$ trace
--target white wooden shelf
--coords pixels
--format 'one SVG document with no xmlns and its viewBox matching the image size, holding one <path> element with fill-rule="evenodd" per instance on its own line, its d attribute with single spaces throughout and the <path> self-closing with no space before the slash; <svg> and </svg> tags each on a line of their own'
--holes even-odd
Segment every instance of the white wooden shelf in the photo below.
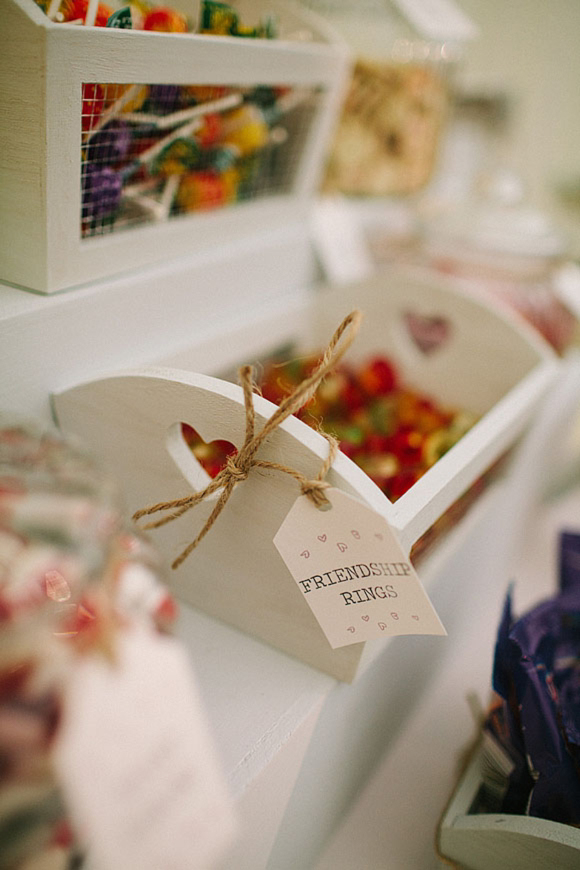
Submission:
<svg viewBox="0 0 580 870">
<path fill-rule="evenodd" d="M 403 834 L 410 819 L 400 817 L 406 799 L 416 805 L 422 817 L 421 828 L 443 801 L 452 755 L 469 725 L 462 698 L 450 712 L 445 698 L 456 667 L 471 670 L 468 652 L 488 648 L 487 662 L 480 661 L 481 686 L 488 683 L 490 652 L 489 644 L 504 584 L 500 577 L 494 588 L 476 585 L 471 576 L 487 543 L 484 522 L 501 496 L 501 487 L 494 487 L 421 567 L 421 576 L 449 632 L 449 638 L 405 637 L 369 644 L 369 655 L 353 685 L 346 685 L 182 604 L 178 632 L 191 654 L 225 771 L 239 806 L 243 832 L 223 870 L 312 870 L 326 848 L 349 854 L 336 832 L 343 817 L 349 832 L 349 812 L 357 795 L 373 794 L 378 788 L 382 796 L 371 814 L 380 828 L 388 828 L 402 851 L 419 848 L 421 837 Z M 0 286 L 0 409 L 51 419 L 49 395 L 109 371 L 146 364 L 171 356 L 175 365 L 182 349 L 190 365 L 203 372 L 239 362 L 239 348 L 221 346 L 218 360 L 215 349 L 232 328 L 260 329 L 257 311 L 267 320 L 301 311 L 317 270 L 307 228 L 298 224 L 260 234 L 253 243 L 226 244 L 205 254 L 53 296 L 38 296 L 7 286 Z M 413 735 L 420 734 L 428 758 L 416 754 Z M 245 295 L 237 300 L 233 291 L 242 273 Z M 382 756 L 389 771 L 386 786 L 378 767 Z M 373 869 L 359 860 L 349 865 Z M 370 829 L 366 838 L 368 849 L 373 844 Z M 356 825 L 358 803 L 352 810 Z"/>
</svg>

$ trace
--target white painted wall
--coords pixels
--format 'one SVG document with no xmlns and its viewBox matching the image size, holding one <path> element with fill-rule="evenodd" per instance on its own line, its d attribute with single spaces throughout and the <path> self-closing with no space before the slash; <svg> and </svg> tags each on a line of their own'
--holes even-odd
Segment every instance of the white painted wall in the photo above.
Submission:
<svg viewBox="0 0 580 870">
<path fill-rule="evenodd" d="M 512 100 L 513 110 L 501 147 L 501 157 L 523 177 L 530 199 L 536 206 L 549 209 L 570 234 L 574 256 L 580 257 L 580 206 L 574 211 L 563 206 L 556 195 L 556 187 L 562 183 L 575 181 L 580 186 L 580 3 L 576 0 L 461 0 L 461 7 L 478 25 L 481 35 L 470 47 L 457 77 L 463 89 L 473 92 L 504 93 Z"/>
</svg>

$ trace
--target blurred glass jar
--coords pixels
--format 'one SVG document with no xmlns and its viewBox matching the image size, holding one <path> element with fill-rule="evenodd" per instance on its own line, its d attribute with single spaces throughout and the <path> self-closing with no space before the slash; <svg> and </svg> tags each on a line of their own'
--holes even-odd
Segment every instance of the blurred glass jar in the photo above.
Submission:
<svg viewBox="0 0 580 870">
<path fill-rule="evenodd" d="M 65 707 L 67 677 L 79 652 L 114 657 L 116 632 L 123 630 L 129 620 L 147 621 L 152 627 L 164 629 L 171 624 L 176 610 L 161 581 L 155 554 L 148 544 L 125 526 L 119 494 L 113 482 L 81 448 L 56 432 L 33 422 L 16 420 L 0 414 L 0 866 L 12 870 L 25 870 L 28 861 L 50 856 L 51 866 L 66 868 L 74 844 L 59 786 L 51 765 L 51 754 Z"/>
<path fill-rule="evenodd" d="M 561 270 L 566 268 L 566 239 L 545 214 L 525 205 L 523 188 L 517 176 L 507 171 L 497 171 L 487 184 L 483 192 L 445 214 L 438 214 L 423 221 L 420 246 L 420 258 L 426 265 L 460 281 L 464 289 L 478 294 L 519 313 L 560 353 L 570 344 L 576 329 L 576 317 L 560 297 L 558 286 Z"/>
<path fill-rule="evenodd" d="M 354 64 L 340 119 L 330 149 L 324 188 L 326 192 L 337 192 L 360 196 L 402 196 L 421 190 L 432 177 L 441 136 L 448 115 L 450 74 L 461 53 L 460 42 L 435 33 L 422 34 L 397 5 L 386 0 L 301 0 L 305 4 L 326 18 L 352 49 Z"/>
</svg>

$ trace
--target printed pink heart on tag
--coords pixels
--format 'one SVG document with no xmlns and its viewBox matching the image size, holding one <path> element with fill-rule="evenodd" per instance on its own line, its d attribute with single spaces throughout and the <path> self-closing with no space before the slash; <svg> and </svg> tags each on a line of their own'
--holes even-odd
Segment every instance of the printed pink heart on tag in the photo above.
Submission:
<svg viewBox="0 0 580 870">
<path fill-rule="evenodd" d="M 355 627 L 353 626 L 349 626 L 346 630 L 350 632 L 353 633 L 355 632 Z"/>
<path fill-rule="evenodd" d="M 368 615 L 363 615 L 362 618 L 363 621 L 368 622 L 370 618 L 370 616 Z"/>
<path fill-rule="evenodd" d="M 380 540 L 382 541 L 383 539 L 383 535 L 379 533 L 375 533 L 375 537 Z"/>
<path fill-rule="evenodd" d="M 341 552 L 343 552 L 348 549 L 348 547 L 345 543 L 341 542 L 339 542 L 338 541 L 337 546 Z"/>
<path fill-rule="evenodd" d="M 305 558 L 309 558 L 310 556 L 310 552 L 307 550 L 305 550 L 301 552 L 300 555 Z"/>
<path fill-rule="evenodd" d="M 381 622 L 379 622 L 378 625 L 380 629 L 384 631 L 387 627 L 385 623 Z"/>
<path fill-rule="evenodd" d="M 451 336 L 451 323 L 442 316 L 429 316 L 410 311 L 406 311 L 403 316 L 408 333 L 413 342 L 423 354 L 428 355 L 442 348 L 447 343 Z"/>
<path fill-rule="evenodd" d="M 412 615 L 412 617 L 414 620 L 419 621 L 419 616 L 417 615 Z"/>
<path fill-rule="evenodd" d="M 326 542 L 327 538 L 327 534 L 317 535 L 318 540 L 322 542 Z"/>
</svg>

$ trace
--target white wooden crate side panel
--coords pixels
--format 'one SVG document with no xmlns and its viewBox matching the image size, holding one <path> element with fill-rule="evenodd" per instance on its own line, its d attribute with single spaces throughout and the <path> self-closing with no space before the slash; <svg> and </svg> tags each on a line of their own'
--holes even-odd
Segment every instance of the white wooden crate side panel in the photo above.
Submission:
<svg viewBox="0 0 580 870">
<path fill-rule="evenodd" d="M 229 332 L 227 344 L 235 355 L 210 344 L 186 348 L 157 360 L 159 364 L 199 371 L 199 363 L 205 360 L 203 371 L 218 375 L 234 363 L 255 362 L 278 346 L 290 344 L 297 354 L 321 351 L 343 317 L 357 307 L 363 315 L 361 328 L 345 359 L 351 363 L 364 362 L 376 353 L 385 353 L 393 358 L 402 381 L 452 408 L 464 408 L 477 414 L 487 413 L 539 364 L 557 359 L 553 350 L 525 321 L 463 292 L 454 285 L 417 269 L 389 267 L 362 281 L 346 285 L 319 285 L 312 294 L 299 295 L 288 310 L 257 311 L 251 321 Z M 409 311 L 426 316 L 443 316 L 451 326 L 450 340 L 434 353 L 424 354 L 419 351 L 404 326 L 404 316 Z M 207 358 L 215 360 L 213 369 L 207 367 Z"/>
<path fill-rule="evenodd" d="M 42 284 L 44 280 L 42 266 L 47 257 L 46 220 L 46 191 L 47 157 L 45 137 L 46 31 L 42 24 L 43 15 L 37 7 L 31 21 L 17 5 L 7 3 L 2 6 L 2 26 L 0 32 L 0 197 L 0 247 L 3 263 L 2 274 L 10 280 L 21 276 L 23 267 L 32 285 Z"/>
<path fill-rule="evenodd" d="M 456 500 L 508 450 L 525 431 L 559 371 L 559 362 L 555 360 L 544 362 L 527 375 L 455 445 L 407 492 L 397 502 L 394 509 L 393 526 L 399 530 L 401 543 L 404 548 L 410 548 Z"/>
<path fill-rule="evenodd" d="M 521 320 L 503 316 L 489 306 L 442 283 L 440 286 L 417 271 L 392 269 L 356 285 L 327 288 L 290 310 L 288 318 L 262 318 L 257 324 L 234 331 L 227 346 L 239 349 L 237 360 L 209 345 L 168 357 L 164 363 L 193 370 L 204 357 L 215 360 L 213 372 L 219 375 L 235 362 L 254 362 L 277 346 L 294 340 L 297 353 L 319 350 L 343 316 L 357 306 L 365 314 L 360 332 L 348 353 L 348 360 L 364 360 L 375 353 L 391 353 L 404 380 L 453 408 L 466 408 L 483 415 L 481 420 L 394 505 L 389 520 L 399 532 L 403 548 L 407 550 L 522 433 L 560 367 L 552 350 Z M 414 346 L 403 325 L 403 315 L 409 310 L 426 316 L 443 315 L 453 327 L 449 342 L 434 354 L 424 355 Z"/>
<path fill-rule="evenodd" d="M 234 348 L 229 336 L 238 324 L 252 322 L 258 311 L 277 311 L 276 320 L 284 323 L 284 314 L 312 279 L 314 269 L 313 254 L 304 227 L 289 225 L 282 231 L 271 232 L 242 243 L 213 247 L 202 256 L 185 258 L 68 293 L 43 297 L 0 285 L 0 408 L 50 420 L 49 396 L 84 381 L 128 367 L 150 364 L 170 352 L 193 345 L 213 348 L 214 359 Z"/>
<path fill-rule="evenodd" d="M 99 28 L 84 28 L 73 25 L 48 23 L 47 28 L 51 42 L 60 49 L 63 64 L 81 81 L 174 84 L 224 84 L 235 85 L 280 84 L 300 85 L 321 84 L 332 85 L 336 73 L 340 71 L 347 55 L 343 47 L 325 44 L 193 34 L 168 33 Z"/>
<path fill-rule="evenodd" d="M 273 544 L 273 538 L 300 491 L 293 477 L 276 472 L 256 472 L 235 490 L 212 530 L 188 560 L 172 573 L 172 588 L 178 597 L 346 682 L 354 678 L 364 645 L 358 643 L 333 651 Z M 55 398 L 56 415 L 63 430 L 77 434 L 98 454 L 119 480 L 126 495 L 130 512 L 165 498 L 180 498 L 192 490 L 167 450 L 168 435 L 178 422 L 188 422 L 207 440 L 223 438 L 239 446 L 243 441 L 244 417 L 242 388 L 193 373 L 153 370 L 111 377 L 75 388 Z M 298 419 L 290 418 L 264 443 L 259 456 L 298 469 L 309 478 L 315 476 L 328 452 L 328 441 Z M 214 497 L 153 534 L 155 543 L 168 561 L 178 555 L 204 523 L 216 501 Z M 392 507 L 364 472 L 340 454 L 327 477 L 330 483 L 365 499 L 373 508 L 387 516 Z M 276 408 L 272 404 L 256 396 L 257 426 Z M 191 473 L 187 475 L 196 490 L 199 476 Z M 198 464 L 189 454 L 190 468 Z"/>
<path fill-rule="evenodd" d="M 363 361 L 379 350 L 393 356 L 402 381 L 452 408 L 465 408 L 476 414 L 486 413 L 539 363 L 555 356 L 547 344 L 531 327 L 485 303 L 420 270 L 393 267 L 379 272 L 362 282 L 327 288 L 314 298 L 313 312 L 319 336 L 330 335 L 342 317 L 355 307 L 361 308 L 364 316 L 361 329 L 349 352 L 349 360 Z M 408 311 L 426 318 L 441 317 L 449 324 L 450 336 L 437 350 L 427 354 L 420 351 L 405 327 L 404 318 Z"/>
<path fill-rule="evenodd" d="M 524 430 L 532 414 L 559 370 L 559 364 L 552 349 L 523 321 L 426 274 L 421 269 L 393 268 L 378 273 L 364 282 L 329 289 L 315 298 L 313 315 L 321 335 L 329 333 L 333 324 L 354 307 L 360 307 L 364 313 L 362 328 L 348 355 L 353 359 L 362 361 L 378 351 L 391 354 L 403 381 L 451 408 L 468 410 L 482 416 L 475 426 L 404 495 L 395 503 L 390 521 L 398 531 L 402 546 L 406 550 L 501 456 Z M 410 312 L 426 318 L 441 317 L 449 324 L 449 339 L 433 353 L 422 353 L 411 338 L 405 324 L 405 315 Z"/>
</svg>

